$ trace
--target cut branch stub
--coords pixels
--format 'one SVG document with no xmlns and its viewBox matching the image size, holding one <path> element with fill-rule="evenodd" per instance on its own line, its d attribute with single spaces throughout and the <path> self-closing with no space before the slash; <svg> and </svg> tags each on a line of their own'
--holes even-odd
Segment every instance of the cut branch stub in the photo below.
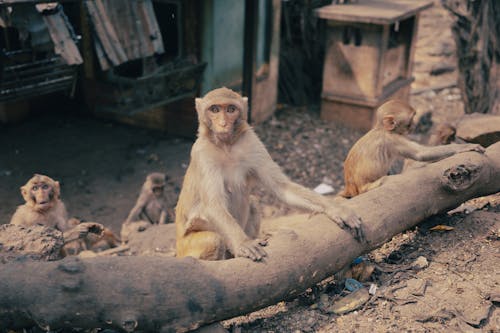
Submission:
<svg viewBox="0 0 500 333">
<path fill-rule="evenodd" d="M 458 164 L 460 165 L 453 166 L 445 170 L 442 175 L 441 180 L 444 188 L 448 190 L 453 192 L 462 191 L 467 189 L 474 185 L 480 176 L 481 166 L 472 164 Z"/>
</svg>

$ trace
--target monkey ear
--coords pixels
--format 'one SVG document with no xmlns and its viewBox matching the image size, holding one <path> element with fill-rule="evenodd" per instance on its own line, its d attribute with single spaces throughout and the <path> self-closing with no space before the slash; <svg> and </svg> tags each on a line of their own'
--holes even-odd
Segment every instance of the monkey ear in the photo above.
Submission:
<svg viewBox="0 0 500 333">
<path fill-rule="evenodd" d="M 393 115 L 388 115 L 383 117 L 383 125 L 384 129 L 388 131 L 392 131 L 395 129 L 396 125 L 396 123 Z"/>
<path fill-rule="evenodd" d="M 202 98 L 195 98 L 195 107 L 197 111 L 197 112 L 201 112 L 202 108 Z"/>
<path fill-rule="evenodd" d="M 54 197 L 58 199 L 60 198 L 60 185 L 59 181 L 54 181 Z"/>
<path fill-rule="evenodd" d="M 28 190 L 26 185 L 25 185 L 21 187 L 20 186 L 20 191 L 26 203 L 27 202 L 29 201 L 29 197 Z"/>
<path fill-rule="evenodd" d="M 244 120 L 247 120 L 248 116 L 248 97 L 242 97 L 243 103 L 243 115 L 242 115 Z"/>
</svg>

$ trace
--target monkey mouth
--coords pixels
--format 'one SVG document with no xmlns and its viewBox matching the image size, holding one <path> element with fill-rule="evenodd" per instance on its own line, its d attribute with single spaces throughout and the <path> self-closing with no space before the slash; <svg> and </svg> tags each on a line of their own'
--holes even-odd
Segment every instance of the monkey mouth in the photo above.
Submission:
<svg viewBox="0 0 500 333">
<path fill-rule="evenodd" d="M 234 133 L 230 130 L 226 130 L 228 131 L 221 131 L 217 133 L 217 138 L 222 141 L 226 141 L 230 140 L 233 134 Z"/>
<path fill-rule="evenodd" d="M 41 201 L 36 203 L 36 206 L 38 210 L 43 210 L 51 203 L 48 201 Z"/>
</svg>

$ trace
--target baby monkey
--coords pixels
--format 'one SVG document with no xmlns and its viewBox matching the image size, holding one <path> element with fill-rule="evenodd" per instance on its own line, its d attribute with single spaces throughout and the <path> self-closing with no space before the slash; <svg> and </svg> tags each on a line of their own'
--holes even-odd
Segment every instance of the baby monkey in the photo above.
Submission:
<svg viewBox="0 0 500 333">
<path fill-rule="evenodd" d="M 168 214 L 166 197 L 164 193 L 166 174 L 155 172 L 147 176 L 135 205 L 130 212 L 125 222 L 122 224 L 121 237 L 122 242 L 126 242 L 131 232 L 136 231 L 142 231 L 155 224 L 163 224 L 167 223 Z"/>
<path fill-rule="evenodd" d="M 345 190 L 339 195 L 350 198 L 381 185 L 394 161 L 398 158 L 406 158 L 418 161 L 433 162 L 461 152 L 474 151 L 484 153 L 484 148 L 476 144 L 453 144 L 433 146 L 424 146 L 412 141 L 406 137 L 412 124 L 415 110 L 404 101 L 396 100 L 388 100 L 377 109 L 374 127 L 356 142 L 350 150 L 344 163 L 344 170 Z"/>
</svg>

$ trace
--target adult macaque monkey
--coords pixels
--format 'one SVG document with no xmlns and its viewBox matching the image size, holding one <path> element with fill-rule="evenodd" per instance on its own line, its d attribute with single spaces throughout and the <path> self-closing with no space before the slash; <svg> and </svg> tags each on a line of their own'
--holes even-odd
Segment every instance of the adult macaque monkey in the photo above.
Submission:
<svg viewBox="0 0 500 333">
<path fill-rule="evenodd" d="M 270 156 L 262 143 L 247 122 L 247 98 L 227 88 L 220 88 L 211 91 L 202 98 L 196 98 L 196 108 L 199 122 L 198 137 L 192 148 L 190 161 L 176 208 L 176 241 L 178 257 L 191 256 L 197 258 L 211 260 L 225 259 L 226 250 L 235 257 L 245 257 L 258 261 L 267 255 L 262 247 L 264 243 L 257 238 L 260 227 L 260 218 L 254 206 L 250 201 L 250 193 L 253 185 L 259 183 L 272 192 L 277 198 L 290 205 L 314 212 L 324 213 L 341 226 L 351 228 L 357 238 L 362 238 L 361 221 L 355 214 L 345 208 L 336 206 L 324 197 L 289 180 Z"/>
<path fill-rule="evenodd" d="M 58 229 L 59 231 L 63 232 L 63 236 L 66 243 L 79 239 L 85 238 L 89 232 L 101 234 L 103 226 L 97 223 L 90 222 L 78 224 L 76 227 L 68 222 L 67 212 L 64 204 L 60 199 L 60 183 L 47 176 L 36 174 L 24 185 L 20 189 L 21 193 L 26 203 L 18 207 L 11 219 L 10 223 L 21 226 L 27 227 L 35 225 L 41 225 Z"/>
<path fill-rule="evenodd" d="M 167 223 L 168 213 L 167 208 L 167 204 L 164 192 L 166 174 L 155 172 L 147 176 L 135 205 L 130 212 L 126 220 L 122 225 L 121 236 L 122 241 L 126 242 L 131 232 L 136 231 L 142 231 L 154 224 L 163 224 Z"/>
<path fill-rule="evenodd" d="M 457 153 L 471 151 L 484 152 L 484 148 L 476 144 L 453 144 L 433 146 L 424 146 L 410 140 L 406 136 L 410 128 L 416 111 L 404 101 L 396 100 L 390 100 L 379 107 L 376 114 L 376 119 L 374 127 L 354 144 L 349 152 L 344 164 L 345 189 L 340 195 L 350 198 L 381 185 L 392 164 L 398 157 L 427 162 L 433 162 L 450 156 Z"/>
</svg>

